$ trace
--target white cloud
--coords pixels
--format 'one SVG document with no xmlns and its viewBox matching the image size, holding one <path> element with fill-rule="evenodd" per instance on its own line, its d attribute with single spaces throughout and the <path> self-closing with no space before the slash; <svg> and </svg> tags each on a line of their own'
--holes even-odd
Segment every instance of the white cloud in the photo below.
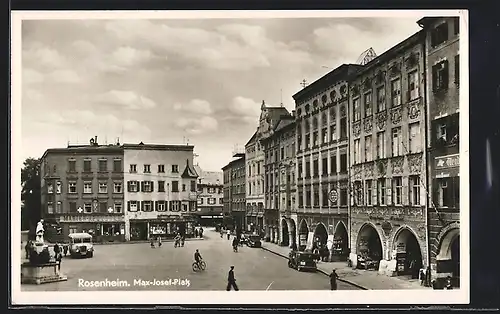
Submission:
<svg viewBox="0 0 500 314">
<path fill-rule="evenodd" d="M 82 55 L 92 55 L 98 52 L 98 50 L 95 46 L 95 45 L 85 40 L 78 40 L 72 43 L 72 47 L 74 51 Z"/>
<path fill-rule="evenodd" d="M 211 107 L 211 105 L 208 101 L 200 99 L 194 99 L 185 104 L 177 103 L 174 105 L 174 109 L 178 111 L 182 111 L 189 112 L 197 114 L 203 114 L 208 115 L 212 113 L 213 111 Z"/>
<path fill-rule="evenodd" d="M 337 23 L 324 27 L 318 28 L 313 31 L 314 37 L 314 41 L 317 47 L 332 54 L 337 59 L 349 59 L 353 64 L 363 52 L 371 47 L 374 48 L 375 52 L 379 55 L 383 53 L 405 39 L 417 32 L 419 29 L 416 23 L 410 23 L 406 20 L 392 20 L 384 21 L 384 19 L 378 19 L 373 22 L 376 23 L 377 27 L 363 29 L 355 27 L 354 24 Z M 355 38 L 356 40 L 349 41 L 349 44 L 345 44 L 337 38 Z"/>
<path fill-rule="evenodd" d="M 132 91 L 111 90 L 103 94 L 99 95 L 95 98 L 96 101 L 101 103 L 120 106 L 130 109 L 135 110 L 156 108 L 156 104 L 153 100 L 142 95 L 137 94 L 136 92 Z"/>
<path fill-rule="evenodd" d="M 240 96 L 236 96 L 233 100 L 229 108 L 230 112 L 238 117 L 254 119 L 260 116 L 261 108 L 261 103 L 256 102 L 252 99 Z M 256 120 L 251 120 L 254 121 Z"/>
<path fill-rule="evenodd" d="M 202 134 L 206 132 L 212 132 L 218 129 L 218 122 L 215 118 L 208 116 L 204 116 L 199 118 L 179 118 L 176 123 L 178 127 L 184 129 L 187 133 L 196 135 L 198 134 Z"/>
<path fill-rule="evenodd" d="M 151 58 L 152 55 L 150 51 L 146 50 L 138 50 L 129 46 L 121 47 L 115 50 L 110 57 L 110 61 L 118 64 L 124 66 L 129 66 L 146 61 Z"/>
<path fill-rule="evenodd" d="M 26 67 L 24 67 L 22 71 L 22 80 L 23 84 L 33 84 L 42 82 L 44 79 L 43 75 L 39 72 L 33 69 Z"/>
<path fill-rule="evenodd" d="M 39 117 L 37 121 L 39 125 L 44 126 L 42 129 L 52 133 L 51 136 L 60 136 L 61 131 L 65 136 L 83 139 L 92 136 L 97 135 L 102 139 L 109 135 L 110 139 L 123 135 L 125 141 L 147 141 L 151 136 L 151 130 L 145 125 L 135 120 L 127 119 L 121 119 L 111 114 L 95 114 L 94 112 L 86 110 L 66 110 L 68 111 L 50 112 L 44 116 Z"/>
<path fill-rule="evenodd" d="M 52 80 L 58 83 L 77 83 L 81 81 L 81 79 L 79 75 L 74 71 L 69 69 L 63 69 L 59 70 L 56 70 L 52 72 L 49 76 Z"/>
<path fill-rule="evenodd" d="M 35 102 L 39 102 L 43 99 L 43 95 L 40 91 L 31 89 L 27 89 L 23 91 L 22 95 L 23 99 L 23 103 L 28 102 L 28 103 Z"/>
<path fill-rule="evenodd" d="M 68 64 L 67 59 L 56 50 L 46 46 L 34 45 L 27 49 L 23 49 L 23 66 L 32 66 L 36 65 L 52 69 L 65 67 Z"/>
<path fill-rule="evenodd" d="M 270 67 L 272 62 L 286 62 L 291 68 L 299 63 L 311 63 L 312 59 L 307 51 L 300 50 L 296 44 L 290 45 L 270 39 L 263 28 L 259 26 L 252 26 L 241 24 L 231 24 L 218 27 L 216 31 L 209 31 L 201 28 L 173 27 L 169 25 L 156 23 L 145 20 L 131 22 L 117 20 L 106 23 L 106 30 L 118 39 L 129 43 L 149 45 L 163 50 L 167 54 L 171 53 L 203 66 L 221 70 L 247 70 L 255 68 Z"/>
</svg>

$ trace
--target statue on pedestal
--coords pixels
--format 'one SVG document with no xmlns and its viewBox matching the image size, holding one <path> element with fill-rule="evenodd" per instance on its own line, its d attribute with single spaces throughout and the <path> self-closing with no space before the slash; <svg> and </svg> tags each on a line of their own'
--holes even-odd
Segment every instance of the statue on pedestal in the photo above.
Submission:
<svg viewBox="0 0 500 314">
<path fill-rule="evenodd" d="M 44 237 L 43 239 L 44 234 L 43 219 L 41 219 L 38 223 L 36 229 L 36 242 L 39 243 L 44 243 Z"/>
</svg>

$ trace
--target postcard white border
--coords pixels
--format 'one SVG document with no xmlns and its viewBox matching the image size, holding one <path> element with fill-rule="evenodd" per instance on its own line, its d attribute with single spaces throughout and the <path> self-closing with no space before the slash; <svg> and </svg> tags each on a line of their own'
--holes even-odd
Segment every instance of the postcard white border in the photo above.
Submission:
<svg viewBox="0 0 500 314">
<path fill-rule="evenodd" d="M 11 41 L 12 57 L 12 110 L 11 121 L 12 125 L 11 152 L 12 171 L 11 176 L 12 198 L 11 223 L 12 255 L 12 301 L 14 305 L 83 304 L 150 304 L 154 305 L 167 304 L 330 304 L 379 304 L 468 304 L 470 296 L 469 245 L 469 100 L 468 92 L 469 80 L 468 57 L 468 12 L 464 10 L 392 10 L 388 11 L 376 10 L 367 11 L 359 10 L 325 11 L 136 11 L 90 11 L 86 12 L 64 11 L 12 11 Z M 20 171 L 22 164 L 13 155 L 22 151 L 21 122 L 21 26 L 22 20 L 65 19 L 155 19 L 244 18 L 280 18 L 315 17 L 319 18 L 360 17 L 395 17 L 432 16 L 461 16 L 460 30 L 461 83 L 460 96 L 460 167 L 461 189 L 460 194 L 461 218 L 461 288 L 456 290 L 379 290 L 357 291 L 241 291 L 237 292 L 216 291 L 120 291 L 106 292 L 102 291 L 90 292 L 86 291 L 68 292 L 31 292 L 21 291 L 20 277 L 21 237 L 20 211 L 21 203 L 20 197 L 21 185 Z"/>
</svg>

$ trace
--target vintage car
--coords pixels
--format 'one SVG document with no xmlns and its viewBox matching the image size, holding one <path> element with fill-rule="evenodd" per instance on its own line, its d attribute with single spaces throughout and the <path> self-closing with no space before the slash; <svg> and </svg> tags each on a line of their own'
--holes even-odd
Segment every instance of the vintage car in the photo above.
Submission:
<svg viewBox="0 0 500 314">
<path fill-rule="evenodd" d="M 93 257 L 94 249 L 92 239 L 92 235 L 85 233 L 72 233 L 68 235 L 69 241 L 69 251 L 70 255 L 74 258 L 79 257 Z"/>
<path fill-rule="evenodd" d="M 259 235 L 250 235 L 246 236 L 246 243 L 248 247 L 259 248 L 261 247 L 261 239 Z"/>
<path fill-rule="evenodd" d="M 304 270 L 311 270 L 316 271 L 317 269 L 316 256 L 312 253 L 310 252 L 292 251 L 289 253 L 288 267 L 293 268 L 299 271 Z"/>
<path fill-rule="evenodd" d="M 362 269 L 368 270 L 371 269 L 378 270 L 379 265 L 379 261 L 375 260 L 372 258 L 366 255 L 358 255 L 357 260 L 357 268 Z"/>
</svg>

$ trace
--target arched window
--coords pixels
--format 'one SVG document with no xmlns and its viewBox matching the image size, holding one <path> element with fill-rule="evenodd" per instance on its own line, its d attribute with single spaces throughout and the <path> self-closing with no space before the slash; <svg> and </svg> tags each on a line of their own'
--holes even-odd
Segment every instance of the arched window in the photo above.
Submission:
<svg viewBox="0 0 500 314">
<path fill-rule="evenodd" d="M 315 131 L 318 127 L 318 121 L 316 117 L 314 117 L 313 120 L 313 128 Z"/>
<path fill-rule="evenodd" d="M 300 117 L 302 112 L 303 111 L 299 108 L 298 110 L 297 108 L 297 116 Z"/>
<path fill-rule="evenodd" d="M 322 114 L 322 118 L 321 122 L 322 120 L 322 124 L 324 127 L 327 123 L 327 117 L 325 113 Z"/>
<path fill-rule="evenodd" d="M 325 104 L 327 103 L 327 97 L 328 96 L 324 95 L 322 97 L 322 103 Z"/>
<path fill-rule="evenodd" d="M 310 105 L 308 104 L 306 104 L 305 109 L 305 114 L 309 114 L 310 110 Z"/>
<path fill-rule="evenodd" d="M 313 103 L 313 110 L 316 110 L 318 107 L 318 100 L 314 100 Z"/>
<path fill-rule="evenodd" d="M 307 134 L 310 130 L 310 125 L 308 120 L 306 120 L 305 122 L 304 120 L 305 130 Z"/>
</svg>

